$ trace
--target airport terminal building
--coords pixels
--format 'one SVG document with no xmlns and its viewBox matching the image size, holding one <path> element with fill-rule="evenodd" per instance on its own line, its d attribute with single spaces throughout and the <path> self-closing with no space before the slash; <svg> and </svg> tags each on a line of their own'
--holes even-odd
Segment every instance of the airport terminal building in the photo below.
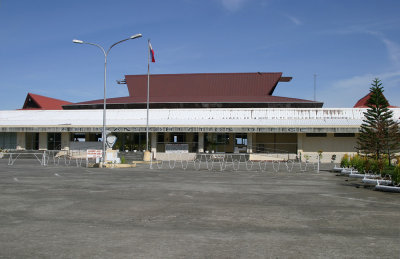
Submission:
<svg viewBox="0 0 400 259">
<path fill-rule="evenodd" d="M 160 157 L 169 152 L 197 153 L 210 152 L 222 153 L 279 154 L 292 158 L 315 157 L 318 151 L 323 151 L 323 160 L 330 161 L 333 154 L 339 159 L 345 153 L 354 153 L 357 135 L 364 116 L 366 97 L 362 98 L 353 108 L 323 108 L 323 103 L 309 100 L 274 96 L 273 93 L 279 83 L 290 84 L 292 77 L 285 77 L 280 73 L 212 73 L 208 74 L 163 74 L 150 76 L 150 85 L 149 138 L 151 150 L 155 158 Z M 84 149 L 100 146 L 103 121 L 103 99 L 77 103 L 68 102 L 34 94 L 29 92 L 21 110 L 0 111 L 0 148 L 5 149 L 39 150 Z M 145 150 L 146 141 L 146 125 L 147 75 L 127 75 L 124 80 L 130 95 L 125 97 L 107 99 L 107 131 L 116 136 L 117 141 L 113 148 L 123 151 Z M 400 116 L 400 109 L 393 107 L 394 118 L 398 120 Z"/>
</svg>

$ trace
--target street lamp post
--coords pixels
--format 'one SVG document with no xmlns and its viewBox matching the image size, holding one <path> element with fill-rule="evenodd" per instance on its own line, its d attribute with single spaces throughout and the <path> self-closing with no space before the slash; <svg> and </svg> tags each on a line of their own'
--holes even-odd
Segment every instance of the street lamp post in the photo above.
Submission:
<svg viewBox="0 0 400 259">
<path fill-rule="evenodd" d="M 107 62 L 107 58 L 110 51 L 114 46 L 128 40 L 134 39 L 142 37 L 142 34 L 135 34 L 130 37 L 117 42 L 111 45 L 107 51 L 101 46 L 97 44 L 88 42 L 85 42 L 81 40 L 74 39 L 72 43 L 83 44 L 87 44 L 95 46 L 99 48 L 100 48 L 104 55 L 104 91 L 103 112 L 103 123 L 102 140 L 103 148 L 102 159 L 103 165 L 105 161 L 106 149 L 106 136 L 107 138 L 106 129 L 106 82 Z"/>
</svg>

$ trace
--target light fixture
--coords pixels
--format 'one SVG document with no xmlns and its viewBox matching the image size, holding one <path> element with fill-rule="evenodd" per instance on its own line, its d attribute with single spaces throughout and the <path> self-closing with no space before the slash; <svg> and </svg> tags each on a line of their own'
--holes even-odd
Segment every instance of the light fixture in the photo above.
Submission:
<svg viewBox="0 0 400 259">
<path fill-rule="evenodd" d="M 130 39 L 133 39 L 142 37 L 142 34 L 138 33 L 140 34 L 136 34 L 130 37 Z"/>
</svg>

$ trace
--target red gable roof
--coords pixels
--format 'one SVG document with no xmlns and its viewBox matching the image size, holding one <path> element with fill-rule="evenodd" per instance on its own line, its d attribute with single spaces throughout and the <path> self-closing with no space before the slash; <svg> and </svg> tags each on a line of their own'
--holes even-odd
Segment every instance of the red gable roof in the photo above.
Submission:
<svg viewBox="0 0 400 259">
<path fill-rule="evenodd" d="M 158 74 L 150 76 L 150 98 L 155 102 L 221 102 L 234 101 L 245 102 L 258 101 L 264 97 L 271 96 L 278 82 L 282 79 L 282 81 L 290 81 L 291 78 L 286 77 L 282 78 L 282 73 L 217 73 L 195 74 Z M 125 78 L 129 92 L 130 97 L 136 102 L 146 102 L 147 92 L 147 75 L 127 75 Z"/>
<path fill-rule="evenodd" d="M 73 103 L 53 98 L 43 96 L 35 94 L 29 93 L 28 93 L 23 106 L 22 108 L 23 110 L 32 109 L 53 110 L 60 110 L 64 109 L 61 107 L 64 105 L 71 104 Z"/>
<path fill-rule="evenodd" d="M 257 103 L 261 102 L 276 103 L 285 103 L 289 102 L 294 103 L 299 103 L 314 102 L 308 100 L 293 98 L 274 96 L 256 96 L 246 99 L 246 103 Z M 141 103 L 145 103 L 147 102 L 135 97 L 118 97 L 116 98 L 109 98 L 106 100 L 107 104 L 118 104 Z M 213 103 L 243 103 L 243 99 L 239 96 L 234 96 L 232 97 L 225 97 L 223 102 L 219 100 L 221 99 L 216 100 L 215 98 L 208 98 L 206 102 Z M 171 103 L 175 102 L 175 98 L 171 97 L 167 98 L 163 97 L 151 97 L 150 103 Z M 78 105 L 103 104 L 104 100 L 99 98 L 98 100 L 87 101 L 74 104 Z M 205 103 L 204 99 L 200 97 L 196 97 L 191 99 L 191 101 L 183 101 L 180 103 Z"/>
<path fill-rule="evenodd" d="M 370 91 L 367 95 L 362 98 L 355 104 L 353 108 L 368 108 L 367 103 L 372 93 Z M 389 104 L 388 108 L 397 108 L 397 106 L 392 106 Z"/>
<path fill-rule="evenodd" d="M 322 103 L 308 100 L 276 96 L 272 96 L 278 82 L 287 82 L 291 81 L 292 77 L 282 77 L 282 72 L 268 73 L 216 73 L 194 74 L 156 74 L 150 76 L 150 103 L 155 104 L 185 104 L 195 103 L 199 104 L 212 103 L 235 103 L 239 104 L 262 103 L 305 103 L 322 106 Z M 106 104 L 145 104 L 147 100 L 147 75 L 126 75 L 125 78 L 129 93 L 128 97 L 108 98 Z M 103 99 L 98 99 L 65 106 L 63 108 L 82 107 L 86 105 L 98 105 L 103 104 Z"/>
</svg>

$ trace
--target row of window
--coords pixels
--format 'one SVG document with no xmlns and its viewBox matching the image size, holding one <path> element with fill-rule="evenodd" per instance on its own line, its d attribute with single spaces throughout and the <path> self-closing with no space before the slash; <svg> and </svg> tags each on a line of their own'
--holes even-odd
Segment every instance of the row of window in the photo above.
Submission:
<svg viewBox="0 0 400 259">
<path fill-rule="evenodd" d="M 135 146 L 143 146 L 146 142 L 146 138 L 145 133 L 138 133 L 119 137 L 119 140 L 123 150 L 127 144 Z M 205 133 L 205 146 L 210 143 L 213 144 L 225 144 L 229 143 L 229 134 L 225 133 L 209 134 Z M 16 133 L 0 133 L 0 148 L 11 149 L 16 148 Z M 61 148 L 61 133 L 47 133 L 47 149 L 52 150 L 56 150 Z M 198 134 L 194 132 L 193 138 L 188 141 L 186 133 L 170 133 L 170 138 L 169 142 L 178 143 L 186 143 L 187 141 L 197 143 L 198 141 Z M 39 149 L 39 133 L 26 133 L 26 148 L 35 150 Z M 234 137 L 234 142 L 235 146 L 247 145 L 247 133 L 237 133 Z M 85 141 L 85 133 L 76 133 L 71 135 L 71 141 Z M 306 133 L 306 137 L 327 137 L 327 133 Z M 355 133 L 334 133 L 334 137 L 355 137 Z M 101 134 L 89 134 L 89 141 L 99 141 L 101 138 Z M 165 139 L 165 133 L 157 133 L 157 143 L 164 143 Z"/>
<path fill-rule="evenodd" d="M 0 149 L 14 149 L 16 148 L 17 140 L 16 133 L 6 133 L 1 132 L 0 135 Z"/>
<path fill-rule="evenodd" d="M 61 148 L 61 133 L 47 133 L 47 149 L 50 150 L 60 150 Z M 26 149 L 29 150 L 38 150 L 39 148 L 39 133 L 26 133 L 25 138 Z"/>
<path fill-rule="evenodd" d="M 306 133 L 306 137 L 327 137 L 327 133 Z M 334 133 L 334 137 L 355 137 L 355 133 Z"/>
</svg>

